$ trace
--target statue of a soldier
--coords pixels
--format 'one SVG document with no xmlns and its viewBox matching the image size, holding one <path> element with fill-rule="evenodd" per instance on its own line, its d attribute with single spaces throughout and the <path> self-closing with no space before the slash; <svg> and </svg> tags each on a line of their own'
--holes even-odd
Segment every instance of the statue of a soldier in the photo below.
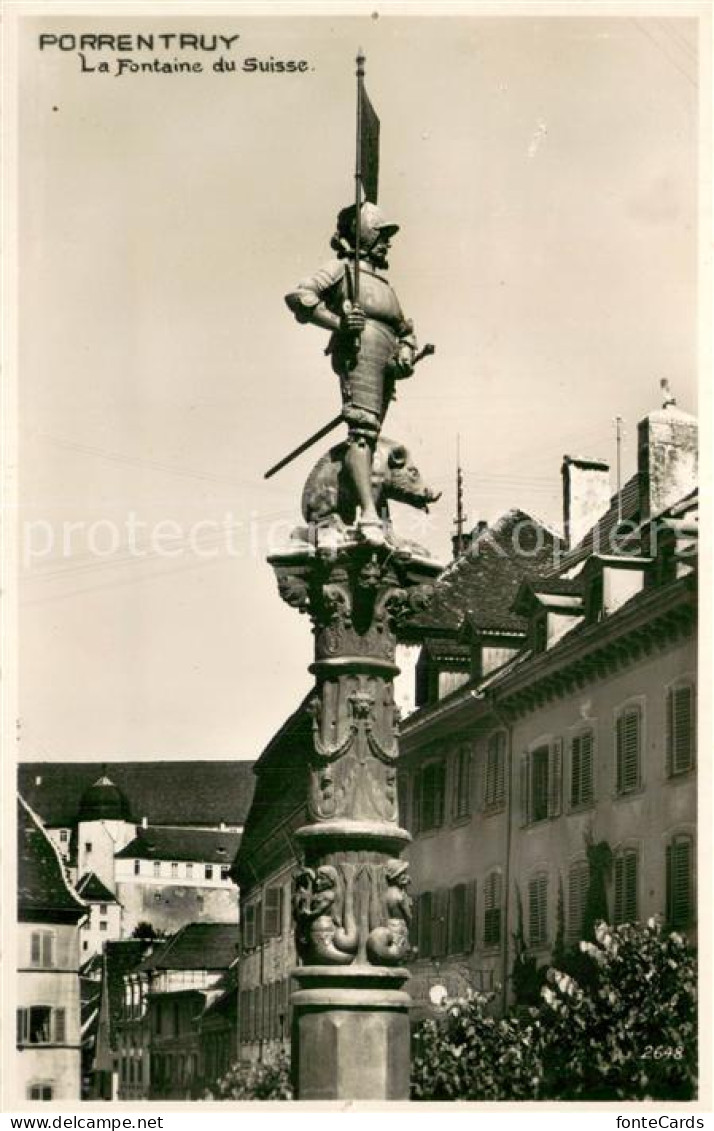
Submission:
<svg viewBox="0 0 714 1131">
<path fill-rule="evenodd" d="M 285 300 L 299 322 L 311 322 L 332 332 L 327 352 L 340 379 L 344 419 L 348 426 L 348 444 L 344 463 L 353 483 L 361 511 L 360 531 L 369 542 L 384 542 L 382 524 L 374 502 L 371 480 L 373 453 L 397 380 L 411 376 L 418 350 L 411 323 L 405 319 L 396 295 L 383 273 L 387 268 L 391 237 L 398 231 L 398 225 L 387 221 L 378 206 L 366 202 L 360 209 L 359 241 L 356 237 L 356 207 L 352 205 L 340 211 L 331 245 L 337 256 L 310 277 L 301 281 Z M 355 283 L 355 246 L 359 245 L 358 292 Z"/>
</svg>

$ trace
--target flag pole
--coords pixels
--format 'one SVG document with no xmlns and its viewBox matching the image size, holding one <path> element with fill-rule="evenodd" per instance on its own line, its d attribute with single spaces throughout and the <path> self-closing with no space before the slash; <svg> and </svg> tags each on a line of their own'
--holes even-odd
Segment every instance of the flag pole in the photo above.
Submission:
<svg viewBox="0 0 714 1131">
<path fill-rule="evenodd" d="M 354 292 L 353 299 L 356 306 L 359 302 L 359 285 L 360 227 L 361 187 L 362 178 L 361 157 L 362 107 L 363 102 L 364 70 L 365 56 L 361 47 L 359 47 L 356 59 L 357 68 L 356 72 L 357 82 L 355 179 L 355 251 L 354 274 Z"/>
</svg>

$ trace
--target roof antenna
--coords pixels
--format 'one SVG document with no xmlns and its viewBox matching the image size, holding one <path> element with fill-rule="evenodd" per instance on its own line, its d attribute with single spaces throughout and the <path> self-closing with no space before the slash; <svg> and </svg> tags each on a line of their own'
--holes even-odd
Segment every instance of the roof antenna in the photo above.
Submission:
<svg viewBox="0 0 714 1131">
<path fill-rule="evenodd" d="M 453 521 L 456 528 L 456 534 L 453 540 L 454 559 L 460 557 L 464 549 L 464 528 L 466 517 L 463 507 L 463 476 L 460 459 L 460 435 L 457 433 L 457 453 L 456 498 L 456 516 Z"/>
<path fill-rule="evenodd" d="M 623 519 L 622 504 L 622 488 L 621 465 L 622 425 L 622 417 L 618 415 L 615 419 L 616 427 L 616 476 L 617 518 L 618 526 L 622 524 Z"/>
</svg>

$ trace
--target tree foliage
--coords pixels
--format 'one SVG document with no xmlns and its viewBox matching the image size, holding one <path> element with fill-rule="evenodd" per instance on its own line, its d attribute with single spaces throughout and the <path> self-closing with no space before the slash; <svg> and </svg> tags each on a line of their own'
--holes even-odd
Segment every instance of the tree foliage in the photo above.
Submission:
<svg viewBox="0 0 714 1131">
<path fill-rule="evenodd" d="M 495 1018 L 489 1012 L 492 996 L 473 993 L 447 1004 L 441 1019 L 424 1021 L 415 1033 L 412 1068 L 412 1097 L 418 1100 L 688 1100 L 696 1095 L 696 985 L 693 955 L 681 935 L 665 933 L 654 919 L 645 926 L 632 925 L 610 928 L 601 921 L 594 928 L 594 941 L 581 942 L 579 954 L 585 976 L 577 979 L 565 970 L 549 969 L 537 1006 L 511 1017 Z"/>
</svg>

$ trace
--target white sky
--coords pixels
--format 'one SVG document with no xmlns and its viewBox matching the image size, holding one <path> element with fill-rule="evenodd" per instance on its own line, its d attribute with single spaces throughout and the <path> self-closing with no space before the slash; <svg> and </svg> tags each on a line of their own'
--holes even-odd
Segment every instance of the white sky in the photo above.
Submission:
<svg viewBox="0 0 714 1131">
<path fill-rule="evenodd" d="M 255 757 L 309 686 L 309 623 L 280 601 L 266 557 L 269 540 L 298 522 L 301 485 L 326 442 L 265 484 L 266 467 L 340 410 L 337 382 L 321 352 L 326 336 L 292 321 L 281 296 L 326 258 L 336 211 L 353 195 L 354 57 L 360 43 L 367 54 L 367 87 L 382 124 L 381 205 L 403 225 L 393 247 L 391 278 L 422 342 L 434 341 L 438 351 L 402 389 L 384 431 L 409 444 L 426 479 L 445 493 L 425 526 L 406 508 L 395 508 L 399 529 L 446 558 L 453 514 L 456 435 L 460 435 L 470 522 L 519 506 L 557 526 L 560 522 L 560 463 L 564 453 L 614 458 L 614 416 L 625 418 L 624 473 L 634 470 L 637 420 L 659 403 L 659 378 L 669 376 L 682 408 L 696 411 L 697 26 L 693 20 L 654 18 L 266 17 L 100 18 L 88 11 L 82 18 L 47 16 L 22 20 L 20 86 L 21 313 L 20 450 L 22 521 L 50 523 L 59 546 L 26 564 L 20 615 L 20 759 Z M 81 75 L 76 53 L 37 49 L 38 32 L 182 32 L 241 36 L 228 57 L 306 58 L 307 74 Z M 141 551 L 154 524 L 171 519 L 176 556 L 130 555 L 125 546 L 130 516 L 149 525 L 134 537 Z M 88 551 L 88 526 L 106 519 L 117 526 L 120 548 L 100 558 Z M 199 558 L 185 542 L 191 523 L 238 523 L 230 555 L 222 538 L 202 527 Z M 66 522 L 78 525 L 63 555 L 61 537 Z M 107 522 L 94 530 L 99 548 L 108 546 Z M 35 550 L 43 548 L 44 532 L 36 525 L 30 535 Z"/>
</svg>

